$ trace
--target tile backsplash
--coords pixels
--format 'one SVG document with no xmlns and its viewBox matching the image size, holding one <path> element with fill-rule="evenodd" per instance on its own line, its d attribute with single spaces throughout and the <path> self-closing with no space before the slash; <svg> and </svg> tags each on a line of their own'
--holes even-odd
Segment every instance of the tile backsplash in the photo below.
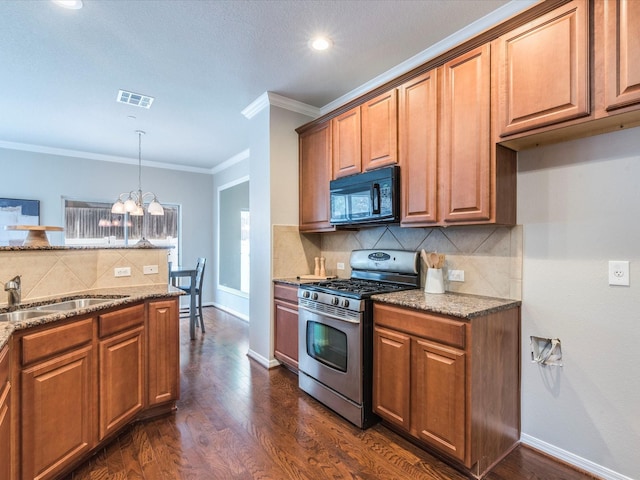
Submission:
<svg viewBox="0 0 640 480">
<path fill-rule="evenodd" d="M 313 272 L 314 256 L 326 257 L 327 274 L 346 278 L 350 277 L 349 257 L 352 250 L 382 248 L 434 252 L 445 254 L 445 289 L 449 291 L 521 300 L 522 274 L 522 226 L 509 227 L 493 226 L 467 226 L 440 228 L 421 228 L 383 227 L 365 228 L 355 231 L 342 231 L 319 234 L 304 234 L 298 232 L 297 226 L 275 225 L 273 229 L 273 278 L 284 278 Z M 451 282 L 446 279 L 448 270 L 464 270 L 465 282 Z M 427 269 L 426 265 L 421 264 L 422 286 Z M 337 263 L 344 263 L 345 270 L 337 270 Z"/>
<path fill-rule="evenodd" d="M 0 251 L 0 283 L 4 284 L 16 275 L 21 275 L 22 301 L 24 301 L 98 288 L 167 283 L 168 277 L 167 249 L 69 249 Z M 131 277 L 114 277 L 115 267 L 131 267 Z M 158 265 L 158 274 L 143 275 L 144 265 Z M 0 299 L 0 306 L 7 304 L 7 298 L 4 294 Z"/>
</svg>

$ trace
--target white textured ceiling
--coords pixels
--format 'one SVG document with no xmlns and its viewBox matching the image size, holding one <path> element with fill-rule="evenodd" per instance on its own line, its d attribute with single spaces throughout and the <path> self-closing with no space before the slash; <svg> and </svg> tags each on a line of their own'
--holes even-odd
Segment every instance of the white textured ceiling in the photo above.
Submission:
<svg viewBox="0 0 640 480">
<path fill-rule="evenodd" d="M 248 148 L 246 132 L 250 123 L 240 112 L 267 91 L 320 108 L 347 98 L 361 87 L 493 11 L 528 7 L 532 0 L 328 0 L 85 0 L 81 10 L 63 10 L 48 0 L 4 0 L 0 2 L 0 147 L 57 149 L 137 159 L 137 129 L 146 131 L 142 146 L 143 161 L 210 169 Z M 119 88 L 156 97 L 150 111 L 115 102 Z M 321 32 L 332 36 L 335 48 L 323 53 L 314 53 L 306 46 L 310 36 Z"/>
</svg>

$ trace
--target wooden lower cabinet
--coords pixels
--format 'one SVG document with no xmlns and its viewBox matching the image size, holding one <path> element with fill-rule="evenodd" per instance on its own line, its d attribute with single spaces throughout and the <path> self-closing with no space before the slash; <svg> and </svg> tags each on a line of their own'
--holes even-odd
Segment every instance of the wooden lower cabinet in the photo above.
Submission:
<svg viewBox="0 0 640 480">
<path fill-rule="evenodd" d="M 19 408 L 12 411 L 11 427 L 7 427 L 4 382 L 0 383 L 0 440 L 2 445 L 12 444 L 4 437 L 15 434 L 17 451 L 0 449 L 0 479 L 49 479 L 60 478 L 132 421 L 173 410 L 179 393 L 178 318 L 177 298 L 143 302 L 134 305 L 67 319 L 60 322 L 15 332 L 11 340 L 13 366 L 10 375 L 13 384 L 12 396 Z M 5 352 L 0 353 L 0 378 L 2 373 Z M 5 455 L 14 471 L 8 473 Z M 154 358 L 147 357 L 147 341 Z"/>
<path fill-rule="evenodd" d="M 274 355 L 276 359 L 290 368 L 298 370 L 298 317 L 297 294 L 297 286 L 276 282 L 274 285 L 274 328 L 275 334 Z"/>
<path fill-rule="evenodd" d="M 128 422 L 143 408 L 144 382 L 143 372 L 144 366 L 144 330 L 142 326 L 116 335 L 105 340 L 101 340 L 99 346 L 99 439 L 102 440 Z"/>
<path fill-rule="evenodd" d="M 411 337 L 405 334 L 376 326 L 374 330 L 374 345 L 373 349 L 374 359 L 373 405 L 376 412 L 384 419 L 408 431 L 410 427 L 410 397 L 411 387 L 410 383 L 411 361 Z"/>
<path fill-rule="evenodd" d="M 432 342 L 414 339 L 412 352 L 414 359 L 412 364 L 415 371 L 416 404 L 415 409 L 415 428 L 419 437 L 423 440 L 435 446 L 461 461 L 465 461 L 465 395 L 466 391 L 465 378 L 465 355 L 463 351 Z"/>
<path fill-rule="evenodd" d="M 520 435 L 520 308 L 499 311 L 467 320 L 374 302 L 373 399 L 374 410 L 388 426 L 425 448 L 441 454 L 476 478 L 480 478 L 518 443 Z"/>
<path fill-rule="evenodd" d="M 62 354 L 24 369 L 21 376 L 21 478 L 25 479 L 56 478 L 57 474 L 70 465 L 79 457 L 88 453 L 94 447 L 94 413 L 95 403 L 93 399 L 93 346 L 89 344 L 80 348 Z"/>
<path fill-rule="evenodd" d="M 178 301 L 174 299 L 149 302 L 148 307 L 147 340 L 147 361 L 148 395 L 147 402 L 150 407 L 164 404 L 168 402 L 175 402 L 179 397 L 179 314 Z"/>
<path fill-rule="evenodd" d="M 0 479 L 11 479 L 11 473 L 12 446 L 11 437 L 11 391 L 9 355 L 9 347 L 6 346 L 0 350 L 0 444 L 3 448 L 0 448 Z"/>
</svg>

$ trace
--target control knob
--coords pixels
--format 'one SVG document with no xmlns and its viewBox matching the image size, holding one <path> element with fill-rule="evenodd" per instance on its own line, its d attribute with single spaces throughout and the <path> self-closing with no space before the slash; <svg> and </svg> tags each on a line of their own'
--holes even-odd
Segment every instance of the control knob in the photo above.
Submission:
<svg viewBox="0 0 640 480">
<path fill-rule="evenodd" d="M 304 299 L 305 298 L 309 298 L 310 296 L 310 292 L 305 290 L 302 295 Z"/>
<path fill-rule="evenodd" d="M 331 303 L 336 306 L 340 304 L 339 303 L 340 301 L 338 297 L 333 297 Z"/>
<path fill-rule="evenodd" d="M 313 292 L 312 296 L 312 300 L 317 300 L 318 298 L 318 294 L 317 292 Z"/>
<path fill-rule="evenodd" d="M 348 299 L 344 299 L 342 303 L 342 305 L 344 308 L 348 308 L 349 306 L 349 301 Z"/>
</svg>

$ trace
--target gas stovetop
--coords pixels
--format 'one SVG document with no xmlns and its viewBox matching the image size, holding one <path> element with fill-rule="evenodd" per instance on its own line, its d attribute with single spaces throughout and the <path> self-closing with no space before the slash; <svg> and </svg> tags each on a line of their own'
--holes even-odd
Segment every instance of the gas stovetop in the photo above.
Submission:
<svg viewBox="0 0 640 480">
<path fill-rule="evenodd" d="M 337 279 L 303 284 L 301 287 L 309 290 L 335 294 L 339 294 L 353 298 L 366 298 L 374 294 L 394 292 L 413 288 L 417 288 L 416 285 L 410 285 L 373 280 L 352 278 L 348 279 Z"/>
<path fill-rule="evenodd" d="M 326 303 L 337 306 L 349 305 L 349 302 L 342 302 L 340 298 L 364 300 L 376 294 L 419 288 L 419 264 L 417 252 L 398 250 L 356 250 L 351 253 L 350 264 L 352 271 L 351 278 L 328 280 L 301 284 L 299 290 L 299 297 L 322 303 Z"/>
</svg>

